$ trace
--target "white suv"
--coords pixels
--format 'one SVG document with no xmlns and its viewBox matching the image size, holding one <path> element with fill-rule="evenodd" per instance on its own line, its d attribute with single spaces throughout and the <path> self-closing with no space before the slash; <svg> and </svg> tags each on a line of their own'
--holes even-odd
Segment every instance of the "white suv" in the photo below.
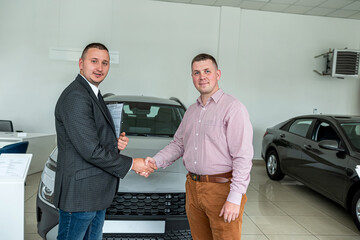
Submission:
<svg viewBox="0 0 360 240">
<path fill-rule="evenodd" d="M 181 159 L 166 169 L 159 169 L 152 174 L 148 178 L 144 178 L 131 171 L 122 179 L 116 195 L 111 206 L 107 209 L 103 232 L 103 239 L 109 240 L 136 239 L 192 239 L 185 211 L 185 188 L 186 172 Z M 153 156 L 170 142 L 180 123 L 186 110 L 185 106 L 177 98 L 164 99 L 160 98 L 137 96 L 117 96 L 109 94 L 104 98 L 111 113 L 118 131 L 125 132 L 129 138 L 129 145 L 120 153 L 133 157 L 142 157 Z M 57 147 L 48 158 L 42 174 L 37 197 L 37 225 L 40 236 L 46 239 L 56 239 L 58 228 L 58 211 L 53 204 L 53 195 L 57 155 Z"/>
</svg>

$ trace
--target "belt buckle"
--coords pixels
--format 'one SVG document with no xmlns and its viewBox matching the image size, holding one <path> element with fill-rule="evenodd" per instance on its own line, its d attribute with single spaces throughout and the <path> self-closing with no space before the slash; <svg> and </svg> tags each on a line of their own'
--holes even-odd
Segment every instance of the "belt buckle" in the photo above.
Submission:
<svg viewBox="0 0 360 240">
<path fill-rule="evenodd" d="M 192 180 L 196 181 L 200 181 L 200 176 L 195 174 L 191 174 L 191 176 Z"/>
</svg>

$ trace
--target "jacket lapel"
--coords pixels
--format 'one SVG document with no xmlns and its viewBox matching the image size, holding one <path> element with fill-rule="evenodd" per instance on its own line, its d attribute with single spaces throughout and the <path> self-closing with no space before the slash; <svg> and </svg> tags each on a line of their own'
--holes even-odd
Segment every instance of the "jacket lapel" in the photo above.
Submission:
<svg viewBox="0 0 360 240">
<path fill-rule="evenodd" d="M 95 95 L 93 91 L 89 85 L 83 77 L 79 74 L 78 75 L 76 79 L 88 92 L 90 96 L 94 101 L 98 107 L 99 107 L 105 118 L 110 125 L 115 135 L 116 135 L 115 127 L 110 113 L 100 93 L 99 100 Z"/>
</svg>

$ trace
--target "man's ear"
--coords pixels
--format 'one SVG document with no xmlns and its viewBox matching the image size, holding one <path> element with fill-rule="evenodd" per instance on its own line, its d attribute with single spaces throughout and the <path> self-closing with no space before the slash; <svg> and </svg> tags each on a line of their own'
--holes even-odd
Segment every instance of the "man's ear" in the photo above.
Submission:
<svg viewBox="0 0 360 240">
<path fill-rule="evenodd" d="M 83 59 L 81 58 L 79 58 L 79 69 L 82 70 L 83 66 Z"/>
</svg>

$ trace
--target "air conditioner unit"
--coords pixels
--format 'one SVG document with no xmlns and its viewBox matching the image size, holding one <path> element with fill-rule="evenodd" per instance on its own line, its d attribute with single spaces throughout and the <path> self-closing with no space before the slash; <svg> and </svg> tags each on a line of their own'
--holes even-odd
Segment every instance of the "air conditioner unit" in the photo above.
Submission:
<svg viewBox="0 0 360 240">
<path fill-rule="evenodd" d="M 343 50 L 335 49 L 328 55 L 327 68 L 327 74 L 324 75 L 330 75 L 333 77 L 343 78 L 346 77 L 358 77 L 359 64 L 360 52 L 359 50 L 349 50 L 347 49 Z"/>
<path fill-rule="evenodd" d="M 358 70 L 359 70 L 359 66 L 360 50 L 356 50 L 342 49 L 344 50 L 336 49 L 332 49 L 334 50 L 329 49 L 329 51 L 314 57 L 316 58 L 323 57 L 326 61 L 325 66 L 325 70 L 320 72 L 316 70 L 312 70 L 322 76 L 328 76 L 340 78 L 351 77 L 359 77 Z"/>
</svg>

